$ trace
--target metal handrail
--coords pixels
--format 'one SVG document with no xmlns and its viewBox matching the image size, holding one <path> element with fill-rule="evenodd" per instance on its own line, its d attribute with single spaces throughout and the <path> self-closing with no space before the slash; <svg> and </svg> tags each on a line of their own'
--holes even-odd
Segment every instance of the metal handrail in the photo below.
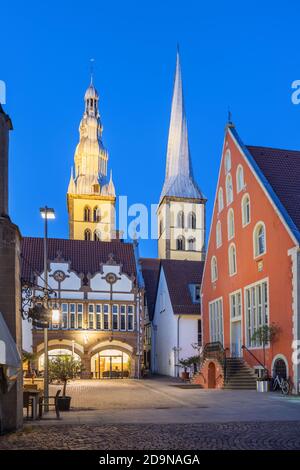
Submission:
<svg viewBox="0 0 300 470">
<path fill-rule="evenodd" d="M 268 376 L 269 374 L 268 369 L 266 367 L 255 355 L 255 354 L 251 353 L 253 352 L 251 351 L 244 345 L 243 346 L 242 344 L 241 349 L 245 349 L 256 361 L 260 364 L 267 373 Z"/>
</svg>

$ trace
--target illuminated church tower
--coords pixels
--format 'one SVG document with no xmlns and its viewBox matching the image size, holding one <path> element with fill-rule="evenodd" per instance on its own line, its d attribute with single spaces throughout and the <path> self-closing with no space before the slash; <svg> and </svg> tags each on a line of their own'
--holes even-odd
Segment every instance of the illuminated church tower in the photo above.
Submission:
<svg viewBox="0 0 300 470">
<path fill-rule="evenodd" d="M 67 200 L 69 219 L 69 233 L 71 239 L 110 241 L 115 235 L 115 204 L 116 198 L 114 185 L 112 179 L 112 171 L 108 181 L 107 172 L 108 154 L 102 143 L 102 133 L 103 129 L 100 118 L 99 109 L 99 96 L 95 88 L 92 79 L 90 85 L 86 91 L 84 98 L 85 104 L 85 110 L 79 126 L 79 142 L 76 148 L 74 157 L 75 175 L 72 167 L 70 180 L 67 195 Z"/>
<path fill-rule="evenodd" d="M 163 259 L 204 260 L 205 254 L 205 208 L 206 200 L 194 178 L 188 140 L 187 125 L 184 105 L 179 51 L 177 51 L 176 69 L 170 123 L 168 141 L 165 179 L 157 211 L 159 232 L 158 241 L 158 256 Z"/>
</svg>

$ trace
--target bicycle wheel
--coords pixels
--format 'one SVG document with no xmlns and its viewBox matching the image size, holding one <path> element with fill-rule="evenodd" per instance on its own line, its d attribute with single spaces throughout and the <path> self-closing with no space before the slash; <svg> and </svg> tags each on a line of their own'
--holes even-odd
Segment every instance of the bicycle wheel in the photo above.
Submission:
<svg viewBox="0 0 300 470">
<path fill-rule="evenodd" d="M 287 381 L 285 381 L 282 385 L 281 389 L 283 394 L 286 395 L 289 393 L 289 385 Z"/>
</svg>

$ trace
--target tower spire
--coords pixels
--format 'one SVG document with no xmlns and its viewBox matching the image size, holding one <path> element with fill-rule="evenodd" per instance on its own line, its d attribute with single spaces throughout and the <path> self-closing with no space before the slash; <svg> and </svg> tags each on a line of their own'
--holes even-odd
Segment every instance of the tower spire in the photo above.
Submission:
<svg viewBox="0 0 300 470">
<path fill-rule="evenodd" d="M 194 180 L 189 148 L 187 126 L 183 94 L 181 70 L 179 48 L 177 44 L 176 65 L 171 113 L 168 139 L 166 169 L 165 180 L 161 195 L 161 199 L 165 196 L 170 196 L 196 198 L 202 198 L 202 193 Z"/>
</svg>

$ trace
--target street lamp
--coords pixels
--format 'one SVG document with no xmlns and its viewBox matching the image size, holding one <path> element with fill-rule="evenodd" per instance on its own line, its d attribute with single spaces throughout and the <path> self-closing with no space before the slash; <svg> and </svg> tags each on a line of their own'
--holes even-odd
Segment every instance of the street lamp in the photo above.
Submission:
<svg viewBox="0 0 300 470">
<path fill-rule="evenodd" d="M 48 289 L 48 272 L 47 261 L 48 257 L 47 252 L 48 227 L 48 220 L 55 219 L 55 210 L 46 206 L 44 208 L 40 208 L 40 212 L 41 216 L 44 220 L 44 285 L 45 289 Z M 48 324 L 44 329 L 44 389 L 45 407 L 45 411 L 48 411 L 49 384 L 48 377 Z"/>
</svg>

